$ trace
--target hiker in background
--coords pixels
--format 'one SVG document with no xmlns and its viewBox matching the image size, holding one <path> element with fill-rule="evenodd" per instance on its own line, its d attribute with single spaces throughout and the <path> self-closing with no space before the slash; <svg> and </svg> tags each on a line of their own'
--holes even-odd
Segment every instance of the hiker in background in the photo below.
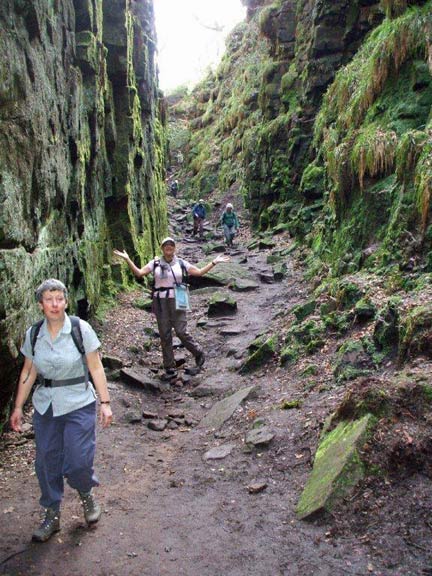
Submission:
<svg viewBox="0 0 432 576">
<path fill-rule="evenodd" d="M 60 529 L 60 506 L 63 496 L 65 476 L 69 485 L 77 490 L 81 499 L 87 524 L 97 523 L 101 515 L 101 508 L 92 495 L 92 488 L 99 484 L 93 468 L 95 449 L 96 403 L 96 391 L 100 400 L 100 423 L 106 428 L 112 421 L 109 394 L 104 370 L 98 351 L 100 343 L 89 323 L 78 319 L 72 325 L 71 318 L 65 313 L 68 303 L 67 288 L 57 279 L 48 279 L 36 289 L 35 295 L 40 309 L 44 315 L 44 321 L 35 325 L 27 330 L 24 343 L 21 351 L 25 358 L 19 381 L 15 404 L 10 420 L 11 428 L 17 432 L 22 431 L 23 407 L 35 381 L 36 385 L 32 400 L 34 408 L 33 422 L 36 447 L 35 467 L 41 492 L 40 504 L 46 509 L 44 520 L 33 534 L 33 540 L 44 542 Z M 97 392 L 87 378 L 89 370 Z M 85 356 L 78 350 L 78 345 L 82 346 Z"/>
<path fill-rule="evenodd" d="M 186 310 L 176 309 L 175 292 L 176 285 L 187 282 L 186 276 L 203 276 L 219 263 L 229 261 L 229 256 L 219 255 L 212 261 L 207 264 L 202 268 L 198 268 L 188 262 L 177 257 L 175 242 L 172 237 L 166 237 L 161 244 L 162 256 L 154 258 L 142 268 L 138 268 L 131 260 L 126 251 L 114 250 L 114 254 L 125 261 L 136 277 L 140 278 L 152 274 L 154 278 L 153 301 L 153 309 L 156 316 L 161 343 L 164 372 L 160 379 L 167 381 L 174 380 L 177 375 L 176 364 L 174 355 L 172 333 L 173 329 L 185 348 L 194 356 L 197 368 L 201 368 L 206 360 L 203 349 L 188 332 L 187 327 Z"/>
<path fill-rule="evenodd" d="M 231 203 L 227 203 L 224 211 L 222 214 L 219 222 L 223 227 L 225 239 L 227 245 L 233 247 L 233 240 L 238 231 L 239 227 L 239 221 Z"/>
<path fill-rule="evenodd" d="M 193 220 L 193 233 L 194 237 L 198 232 L 201 240 L 203 237 L 203 226 L 206 215 L 206 210 L 204 204 L 204 200 L 199 199 L 197 203 L 193 206 L 192 210 Z"/>
<path fill-rule="evenodd" d="M 173 180 L 175 181 L 171 182 L 170 189 L 172 195 L 175 199 L 177 196 L 178 191 L 179 187 L 178 184 L 178 180 Z"/>
</svg>

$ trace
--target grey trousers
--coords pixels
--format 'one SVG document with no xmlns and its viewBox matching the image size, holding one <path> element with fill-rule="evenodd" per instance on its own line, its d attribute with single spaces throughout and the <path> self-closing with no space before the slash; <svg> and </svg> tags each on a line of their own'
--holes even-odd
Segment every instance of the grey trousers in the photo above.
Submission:
<svg viewBox="0 0 432 576">
<path fill-rule="evenodd" d="M 173 329 L 185 348 L 192 353 L 194 357 L 198 356 L 202 351 L 201 347 L 187 331 L 187 326 L 186 311 L 179 311 L 175 309 L 175 298 L 159 298 L 155 297 L 153 304 L 158 326 L 161 342 L 163 361 L 163 365 L 165 370 L 177 367 L 176 366 L 173 348 L 172 330 Z"/>
</svg>

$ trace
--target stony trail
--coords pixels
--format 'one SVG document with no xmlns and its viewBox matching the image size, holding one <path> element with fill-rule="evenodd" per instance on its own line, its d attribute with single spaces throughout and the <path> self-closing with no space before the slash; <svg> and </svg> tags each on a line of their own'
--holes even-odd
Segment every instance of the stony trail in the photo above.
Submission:
<svg viewBox="0 0 432 576">
<path fill-rule="evenodd" d="M 1 499 L 0 518 L 0 574 L 30 576 L 252 576 L 349 576 L 371 574 L 389 576 L 423 574 L 424 556 L 391 549 L 400 536 L 391 533 L 380 549 L 375 548 L 368 529 L 361 536 L 346 528 L 340 532 L 330 518 L 305 523 L 296 519 L 295 508 L 311 468 L 311 462 L 322 423 L 342 394 L 333 390 L 308 395 L 299 410 L 281 410 L 281 401 L 298 397 L 305 384 L 289 371 L 272 362 L 245 376 L 237 372 L 249 344 L 281 316 L 281 312 L 305 299 L 308 289 L 300 270 L 288 259 L 288 273 L 281 282 L 260 283 L 260 273 L 271 268 L 266 260 L 269 251 L 246 251 L 243 238 L 238 250 L 232 250 L 232 261 L 241 262 L 260 287 L 253 291 L 233 293 L 239 307 L 236 316 L 211 318 L 199 327 L 195 324 L 205 316 L 212 288 L 193 292 L 189 327 L 205 347 L 207 359 L 203 372 L 157 393 L 114 379 L 110 383 L 115 423 L 110 429 L 99 432 L 96 468 L 102 485 L 96 490 L 105 512 L 97 528 L 86 529 L 78 500 L 71 489 L 66 488 L 62 517 L 62 530 L 46 544 L 30 543 L 30 536 L 38 517 L 38 486 L 33 471 L 33 446 L 30 429 L 26 441 L 5 435 L 0 480 Z M 156 338 L 143 350 L 143 328 L 149 333 L 156 326 L 151 314 L 132 305 L 141 296 L 136 292 L 120 296 L 118 307 L 110 312 L 102 329 L 105 354 L 120 356 L 126 366 L 151 369 L 160 362 Z M 211 430 L 201 423 L 213 406 L 225 396 L 253 385 L 254 390 L 219 428 Z M 244 440 L 259 417 L 274 437 L 265 445 L 248 446 Z M 188 241 L 178 244 L 178 254 L 192 262 L 205 260 L 200 243 Z M 229 445 L 225 458 L 207 460 L 204 455 L 214 448 Z M 166 423 L 158 430 L 149 429 L 149 421 Z M 177 351 L 191 365 L 189 354 Z M 289 244 L 282 236 L 279 241 Z"/>
</svg>

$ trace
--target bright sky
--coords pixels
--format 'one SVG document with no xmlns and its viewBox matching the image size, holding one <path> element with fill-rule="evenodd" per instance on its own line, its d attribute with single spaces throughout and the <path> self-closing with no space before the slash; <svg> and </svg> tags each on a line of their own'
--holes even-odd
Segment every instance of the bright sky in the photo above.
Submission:
<svg viewBox="0 0 432 576">
<path fill-rule="evenodd" d="M 225 38 L 238 22 L 243 21 L 247 12 L 240 0 L 154 0 L 154 6 L 158 44 L 159 85 L 164 91 L 168 91 L 178 86 L 186 84 L 191 86 L 199 81 L 206 73 L 208 66 L 213 66 L 218 63 L 224 51 L 225 45 Z M 222 32 L 218 32 L 211 29 L 216 27 L 223 28 Z"/>
</svg>

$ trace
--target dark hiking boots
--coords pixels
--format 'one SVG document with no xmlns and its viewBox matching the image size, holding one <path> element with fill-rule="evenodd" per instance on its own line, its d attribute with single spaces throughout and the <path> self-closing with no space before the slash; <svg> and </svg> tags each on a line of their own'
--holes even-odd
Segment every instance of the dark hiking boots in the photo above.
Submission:
<svg viewBox="0 0 432 576">
<path fill-rule="evenodd" d="M 32 536 L 32 540 L 39 542 L 44 542 L 48 540 L 52 535 L 60 530 L 60 511 L 48 508 L 45 513 L 45 517 L 40 526 L 33 532 Z"/>
<path fill-rule="evenodd" d="M 85 492 L 79 492 L 80 497 L 83 505 L 84 517 L 87 524 L 92 524 L 98 522 L 102 514 L 102 510 L 99 504 L 95 500 L 91 492 L 83 493 Z"/>
<path fill-rule="evenodd" d="M 161 380 L 165 382 L 169 382 L 177 378 L 177 370 L 175 369 L 168 369 L 160 376 L 160 380 Z"/>
<path fill-rule="evenodd" d="M 201 351 L 195 358 L 195 362 L 197 367 L 201 368 L 204 365 L 205 361 L 205 355 L 203 351 Z"/>
</svg>

